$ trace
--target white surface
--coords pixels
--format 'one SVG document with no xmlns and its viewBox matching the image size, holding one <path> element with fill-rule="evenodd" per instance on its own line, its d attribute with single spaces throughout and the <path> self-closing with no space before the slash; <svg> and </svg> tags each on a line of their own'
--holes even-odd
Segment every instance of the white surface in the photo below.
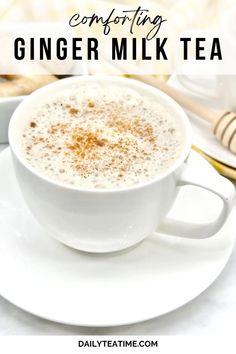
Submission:
<svg viewBox="0 0 236 354">
<path fill-rule="evenodd" d="M 193 143 L 203 151 L 210 156 L 220 161 L 225 164 L 236 168 L 236 155 L 232 153 L 221 144 L 211 132 L 209 124 L 192 113 L 188 113 L 188 115 L 192 124 L 193 132 Z M 208 107 L 214 110 L 221 109 L 223 110 L 222 103 L 221 105 L 222 100 L 214 98 L 207 97 L 203 95 L 198 94 L 185 88 L 180 82 L 177 77 L 178 76 L 173 75 L 169 80 L 169 84 L 182 92 L 187 94 L 192 97 L 197 101 L 204 103 Z M 209 86 L 211 82 L 208 82 Z M 198 76 L 195 78 L 199 79 Z"/>
<path fill-rule="evenodd" d="M 3 299 L 0 300 L 0 334 L 131 334 L 189 334 L 193 335 L 204 334 L 233 334 L 236 323 L 235 315 L 236 305 L 236 288 L 234 281 L 236 264 L 234 253 L 225 271 L 213 286 L 195 300 L 176 311 L 156 319 L 146 322 L 130 326 L 111 328 L 85 328 L 60 325 L 37 318 L 18 309 Z M 235 227 L 225 234 L 225 236 L 202 241 L 184 241 L 159 239 L 163 248 L 173 253 L 182 265 L 186 260 L 191 261 L 182 274 L 187 275 L 190 269 L 188 286 L 186 292 L 179 292 L 179 286 L 176 287 L 177 291 L 168 292 L 173 296 L 166 296 L 165 302 L 169 303 L 174 298 L 176 303 L 179 294 L 195 293 L 199 284 L 207 286 L 209 280 L 203 283 L 209 274 L 217 273 L 222 266 L 230 249 L 230 240 L 232 241 L 235 231 Z M 217 211 L 214 198 L 210 200 L 208 194 L 204 207 L 199 209 L 198 202 L 188 207 L 186 216 L 189 217 L 197 212 L 198 216 L 203 222 L 205 218 L 213 218 Z M 147 264 L 157 265 L 159 261 L 163 265 L 172 266 L 168 259 L 158 258 L 156 253 L 152 253 L 152 246 L 149 250 L 150 243 L 156 244 L 156 239 L 151 239 L 129 253 L 138 255 L 138 252 L 149 251 Z M 148 308 L 151 300 L 157 305 L 151 309 L 152 317 L 154 311 L 159 308 L 158 294 L 146 293 L 146 287 L 140 287 L 134 297 L 134 302 L 140 296 L 139 292 L 143 291 L 146 298 L 145 306 L 139 301 L 133 313 L 138 316 L 144 309 Z M 198 197 L 202 201 L 206 196 L 205 192 L 198 193 L 186 189 L 184 197 L 188 201 Z M 1 274 L 7 274 L 6 270 L 14 267 L 15 260 L 7 258 L 8 268 L 1 266 Z M 142 267 L 138 264 L 135 270 L 134 282 L 138 285 L 137 281 L 143 273 Z M 37 253 L 33 255 L 38 260 L 42 259 L 41 253 L 45 244 L 44 242 L 36 249 Z M 113 302 L 114 308 L 118 309 L 121 316 L 127 315 L 123 307 L 119 309 L 120 301 Z M 35 250 L 35 244 L 30 242 L 32 235 L 28 233 L 26 250 L 31 247 Z M 200 242 L 193 253 L 189 248 L 189 242 Z M 9 191 L 5 187 L 4 192 L 9 208 L 12 209 L 11 199 L 7 198 Z M 156 274 L 152 266 L 149 275 L 145 280 L 146 284 L 150 286 L 149 278 Z M 16 292 L 23 294 L 25 290 L 18 277 L 19 285 Z M 181 208 L 176 207 L 175 215 L 181 216 Z M 97 259 L 99 267 L 96 272 L 103 266 L 103 261 Z M 27 263 L 32 252 L 24 259 L 24 263 L 28 268 Z M 41 299 L 46 295 L 45 291 L 40 291 L 37 296 L 41 295 Z M 24 227 L 23 219 L 19 218 L 20 228 Z M 201 266 L 195 262 L 200 254 Z M 130 275 L 126 268 L 125 272 L 126 280 Z M 92 302 L 96 292 L 89 295 Z M 176 276 L 179 271 L 178 267 L 174 267 Z M 19 252 L 16 262 L 20 261 L 21 255 Z M 17 241 L 20 246 L 22 239 L 18 237 Z M 128 258 L 127 253 L 118 257 Z M 182 254 L 183 246 L 188 253 Z M 112 262 L 113 268 L 117 266 L 117 262 Z M 200 269 L 204 272 L 200 276 L 198 273 Z M 156 290 L 157 283 L 151 283 Z M 19 203 L 15 202 L 15 212 Z M 47 246 L 49 239 L 44 239 Z M 50 254 L 43 253 L 45 258 Z M 193 277 L 193 261 L 195 264 Z M 16 282 L 8 282 L 14 286 Z M 59 270 L 61 265 L 59 260 L 58 264 Z M 90 275 L 95 270 L 90 269 Z M 36 268 L 32 267 L 29 273 Z M 56 249 L 61 250 L 62 245 Z M 121 282 L 125 278 L 120 277 Z M 32 291 L 32 285 L 28 288 Z M 4 179 L 8 180 L 7 174 Z M 13 175 L 8 181 L 11 182 Z M 206 243 L 203 247 L 201 242 Z M 196 285 L 189 287 L 192 283 Z M 90 316 L 94 316 L 91 311 Z M 51 239 L 50 243 L 55 242 Z M 214 268 L 217 263 L 218 267 Z"/>
</svg>

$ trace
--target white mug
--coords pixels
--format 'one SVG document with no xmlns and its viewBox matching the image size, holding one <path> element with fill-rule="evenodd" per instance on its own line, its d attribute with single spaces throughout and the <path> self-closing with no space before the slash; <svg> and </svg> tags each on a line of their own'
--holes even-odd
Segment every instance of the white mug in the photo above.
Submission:
<svg viewBox="0 0 236 354">
<path fill-rule="evenodd" d="M 138 243 L 143 240 L 154 231 L 158 229 L 174 202 L 180 186 L 190 184 L 206 189 L 220 197 L 223 202 L 222 212 L 214 223 L 197 227 L 195 225 L 182 223 L 176 224 L 169 221 L 163 229 L 169 230 L 174 227 L 175 234 L 185 237 L 196 238 L 209 237 L 217 232 L 225 222 L 232 208 L 235 190 L 231 182 L 215 173 L 211 175 L 203 171 L 198 175 L 188 164 L 187 160 L 191 147 L 191 128 L 187 116 L 180 106 L 165 94 L 154 88 L 138 81 L 120 77 L 104 76 L 83 76 L 64 79 L 39 89 L 24 100 L 15 111 L 10 122 L 9 131 L 9 139 L 14 163 L 15 171 L 22 193 L 29 208 L 34 216 L 51 236 L 70 247 L 80 250 L 92 252 L 106 252 L 122 250 Z M 117 189 L 88 189 L 65 184 L 51 179 L 34 169 L 27 161 L 21 149 L 21 131 L 23 123 L 29 114 L 40 101 L 74 84 L 80 85 L 85 82 L 99 82 L 106 86 L 107 83 L 122 87 L 129 87 L 144 95 L 154 98 L 168 109 L 178 120 L 183 132 L 183 145 L 181 154 L 175 162 L 165 172 L 149 181 Z"/>
</svg>

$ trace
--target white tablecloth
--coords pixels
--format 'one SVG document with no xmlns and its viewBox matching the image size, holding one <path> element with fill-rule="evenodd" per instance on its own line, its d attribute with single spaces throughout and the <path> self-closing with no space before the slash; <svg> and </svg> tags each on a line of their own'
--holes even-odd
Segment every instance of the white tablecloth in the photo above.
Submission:
<svg viewBox="0 0 236 354">
<path fill-rule="evenodd" d="M 235 335 L 236 321 L 236 249 L 235 249 L 227 265 L 222 273 L 216 281 L 202 294 L 194 300 L 181 308 L 159 318 L 141 323 L 133 325 L 111 328 L 89 328 L 68 326 L 58 324 L 35 317 L 19 309 L 4 299 L 0 297 L 0 335 L 100 335 L 210 335 L 219 336 L 228 335 Z M 0 145 L 0 151 L 6 146 Z"/>
</svg>

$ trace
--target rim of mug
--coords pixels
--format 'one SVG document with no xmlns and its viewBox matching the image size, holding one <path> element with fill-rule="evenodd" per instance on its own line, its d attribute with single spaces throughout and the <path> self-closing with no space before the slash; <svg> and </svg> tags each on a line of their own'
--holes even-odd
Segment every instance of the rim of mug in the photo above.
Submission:
<svg viewBox="0 0 236 354">
<path fill-rule="evenodd" d="M 183 109 L 179 104 L 166 94 L 158 89 L 137 80 L 125 77 L 106 75 L 85 75 L 81 76 L 76 76 L 63 79 L 57 81 L 46 85 L 36 90 L 28 96 L 21 102 L 13 113 L 9 124 L 8 135 L 10 147 L 13 153 L 22 165 L 34 175 L 48 183 L 61 188 L 71 190 L 87 193 L 87 192 L 96 193 L 117 193 L 134 190 L 149 186 L 167 177 L 175 171 L 184 163 L 190 152 L 192 143 L 192 129 L 187 115 Z M 46 176 L 28 163 L 21 150 L 16 140 L 15 130 L 16 124 L 22 113 L 31 102 L 32 98 L 43 95 L 51 91 L 52 93 L 55 87 L 68 87 L 69 82 L 84 81 L 102 81 L 100 80 L 107 81 L 125 83 L 129 82 L 128 87 L 133 86 L 133 88 L 138 87 L 148 92 L 160 99 L 161 103 L 165 106 L 170 107 L 172 111 L 176 111 L 182 122 L 185 132 L 185 140 L 180 154 L 174 163 L 169 166 L 164 172 L 149 180 L 139 183 L 122 187 L 110 188 L 86 188 L 68 184 L 64 182 L 58 181 Z"/>
</svg>

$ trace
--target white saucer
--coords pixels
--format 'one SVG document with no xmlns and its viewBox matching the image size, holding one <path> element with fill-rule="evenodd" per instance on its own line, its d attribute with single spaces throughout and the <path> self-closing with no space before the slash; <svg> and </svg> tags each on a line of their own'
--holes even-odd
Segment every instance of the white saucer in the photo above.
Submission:
<svg viewBox="0 0 236 354">
<path fill-rule="evenodd" d="M 217 160 L 231 167 L 236 168 L 236 156 L 222 145 L 215 137 L 211 132 L 209 128 L 209 124 L 201 119 L 195 115 L 191 113 L 187 112 L 193 127 L 193 143 L 204 152 L 208 155 Z M 168 82 L 170 86 L 177 88 L 181 92 L 185 93 L 192 97 L 197 101 L 201 102 L 208 107 L 212 109 L 224 109 L 221 102 L 220 98 L 216 98 L 204 97 L 204 89 L 202 95 L 193 92 L 185 88 L 179 81 L 177 75 L 172 75 Z M 213 86 L 214 82 L 210 85 Z M 195 77 L 198 79 L 198 76 Z"/>
<path fill-rule="evenodd" d="M 45 232 L 32 217 L 23 201 L 15 179 L 9 149 L 5 149 L 0 155 L 0 190 L 0 294 L 18 307 L 38 316 L 58 322 L 75 325 L 96 326 L 111 326 L 129 324 L 153 318 L 171 311 L 185 304 L 200 294 L 216 279 L 224 267 L 232 251 L 235 236 L 236 220 L 234 211 L 221 231 L 212 238 L 205 240 L 190 240 L 155 234 L 151 235 L 145 241 L 134 248 L 122 253 L 103 255 L 93 255 L 79 252 L 66 247 L 47 236 Z M 176 204 L 171 213 L 172 217 L 185 218 L 202 222 L 214 218 L 219 210 L 217 199 L 204 191 L 185 188 L 180 195 Z M 191 153 L 190 162 L 198 165 L 200 169 L 213 168 L 195 153 Z"/>
</svg>

